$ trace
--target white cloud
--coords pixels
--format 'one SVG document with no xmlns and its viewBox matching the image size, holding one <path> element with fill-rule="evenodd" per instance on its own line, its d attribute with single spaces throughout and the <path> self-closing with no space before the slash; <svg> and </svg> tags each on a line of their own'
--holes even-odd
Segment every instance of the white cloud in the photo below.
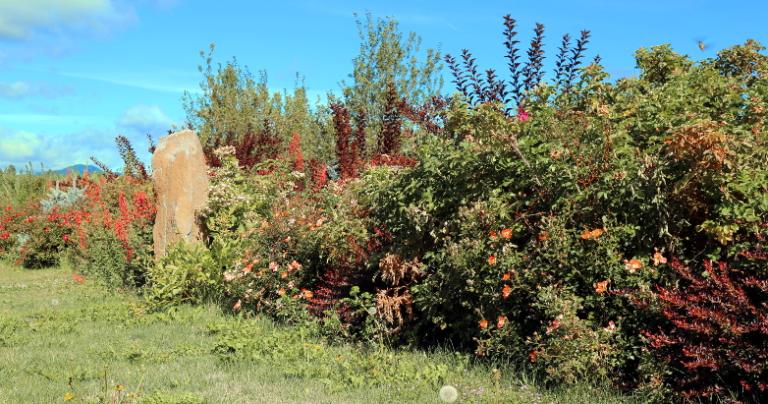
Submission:
<svg viewBox="0 0 768 404">
<path fill-rule="evenodd" d="M 118 120 L 117 124 L 122 127 L 130 129 L 143 134 L 149 133 L 152 134 L 158 134 L 163 133 L 174 124 L 173 120 L 165 114 L 159 106 L 155 105 L 136 105 L 126 110 Z"/>
<path fill-rule="evenodd" d="M 11 160 L 28 159 L 34 156 L 36 149 L 40 146 L 41 141 L 37 135 L 33 133 L 24 131 L 20 131 L 8 134 L 1 132 L 3 140 L 0 144 L 0 160 L 6 159 Z"/>
<path fill-rule="evenodd" d="M 123 6 L 119 2 L 112 0 L 0 0 L 0 38 L 22 40 L 29 39 L 39 34 L 47 32 L 59 32 L 75 29 L 106 31 L 112 26 L 135 18 L 135 14 L 132 8 Z"/>
<path fill-rule="evenodd" d="M 0 98 L 17 99 L 34 96 L 40 96 L 48 98 L 54 98 L 65 95 L 72 94 L 74 91 L 72 87 L 63 86 L 46 83 L 41 83 L 22 81 L 17 81 L 6 83 L 0 82 Z"/>
<path fill-rule="evenodd" d="M 113 169 L 120 169 L 123 163 L 120 158 L 114 141 L 115 132 L 106 130 L 90 129 L 64 134 L 37 133 L 25 131 L 16 131 L 0 128 L 0 168 L 12 164 L 18 167 L 31 163 L 36 167 L 42 164 L 46 168 L 57 169 L 76 164 L 91 164 L 90 156 L 94 156 Z M 145 161 L 149 161 L 149 156 L 146 139 L 138 135 L 128 136 L 141 159 Z"/>
<path fill-rule="evenodd" d="M 25 82 L 18 81 L 11 83 L 0 83 L 0 97 L 9 98 L 15 99 L 25 97 L 29 92 L 29 85 Z"/>
</svg>

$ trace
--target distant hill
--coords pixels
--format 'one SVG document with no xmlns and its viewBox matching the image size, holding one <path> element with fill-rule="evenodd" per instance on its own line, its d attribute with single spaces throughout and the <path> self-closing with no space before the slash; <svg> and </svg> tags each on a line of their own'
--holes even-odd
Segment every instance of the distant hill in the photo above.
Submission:
<svg viewBox="0 0 768 404">
<path fill-rule="evenodd" d="M 90 173 L 103 173 L 103 170 L 96 166 L 92 165 L 80 164 L 73 165 L 60 169 L 53 171 L 59 174 L 66 175 L 69 171 L 82 175 L 86 170 Z"/>
</svg>

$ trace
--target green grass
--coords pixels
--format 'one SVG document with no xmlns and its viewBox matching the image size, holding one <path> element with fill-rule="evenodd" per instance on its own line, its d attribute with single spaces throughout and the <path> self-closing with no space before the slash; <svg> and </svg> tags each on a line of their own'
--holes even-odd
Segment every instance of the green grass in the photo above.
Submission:
<svg viewBox="0 0 768 404">
<path fill-rule="evenodd" d="M 224 314 L 215 307 L 182 307 L 165 313 L 147 313 L 140 299 L 131 294 L 110 292 L 88 280 L 82 285 L 75 282 L 67 269 L 24 270 L 0 264 L 0 403 L 56 403 L 71 397 L 70 402 L 146 403 L 304 403 L 439 402 L 438 389 L 446 383 L 455 386 L 461 394 L 458 402 L 555 403 L 591 403 L 628 402 L 629 398 L 612 394 L 609 390 L 582 386 L 560 391 L 546 391 L 537 388 L 533 382 L 502 368 L 499 378 L 485 365 L 475 363 L 467 356 L 446 352 L 429 353 L 366 348 L 350 345 L 330 345 L 322 340 L 311 337 L 305 328 L 281 326 L 264 319 L 242 319 Z"/>
</svg>

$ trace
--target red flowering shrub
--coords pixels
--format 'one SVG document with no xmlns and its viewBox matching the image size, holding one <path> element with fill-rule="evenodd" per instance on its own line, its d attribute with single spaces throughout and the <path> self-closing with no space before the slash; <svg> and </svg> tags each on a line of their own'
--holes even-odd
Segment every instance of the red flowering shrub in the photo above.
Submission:
<svg viewBox="0 0 768 404">
<path fill-rule="evenodd" d="M 19 246 L 19 251 L 16 262 L 27 268 L 40 268 L 54 266 L 58 264 L 62 253 L 75 246 L 73 241 L 74 227 L 78 212 L 61 212 L 55 209 L 47 214 L 41 213 L 28 216 L 18 224 L 15 230 L 23 239 Z"/>
<path fill-rule="evenodd" d="M 768 398 L 768 267 L 768 253 L 743 253 L 740 259 L 731 263 L 705 261 L 703 274 L 696 273 L 678 260 L 673 260 L 669 267 L 681 278 L 681 283 L 668 287 L 659 286 L 655 295 L 661 307 L 661 313 L 667 321 L 660 329 L 643 332 L 654 355 L 671 366 L 675 370 L 669 374 L 669 384 L 687 398 L 709 398 L 731 394 L 751 402 L 765 402 Z"/>
<path fill-rule="evenodd" d="M 17 235 L 15 234 L 20 223 L 27 216 L 23 213 L 18 211 L 11 206 L 7 206 L 0 210 L 0 258 L 11 258 L 18 245 Z"/>
<path fill-rule="evenodd" d="M 150 182 L 124 176 L 110 179 L 104 177 L 89 181 L 85 199 L 77 211 L 73 212 L 74 219 L 71 223 L 78 247 L 77 256 L 84 272 L 96 275 L 111 286 L 127 287 L 140 286 L 145 282 L 146 269 L 152 264 L 152 227 L 156 210 L 152 196 Z"/>
</svg>

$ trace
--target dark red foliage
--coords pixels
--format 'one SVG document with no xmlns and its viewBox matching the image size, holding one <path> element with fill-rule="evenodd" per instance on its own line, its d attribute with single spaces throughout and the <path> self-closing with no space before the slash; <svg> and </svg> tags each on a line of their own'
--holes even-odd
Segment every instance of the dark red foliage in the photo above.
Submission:
<svg viewBox="0 0 768 404">
<path fill-rule="evenodd" d="M 670 384 L 688 398 L 707 398 L 734 393 L 747 402 L 768 402 L 768 274 L 766 270 L 766 258 L 764 254 L 753 252 L 742 254 L 746 259 L 727 264 L 722 262 L 715 264 L 709 261 L 704 264 L 705 274 L 695 273 L 676 259 L 670 266 L 683 282 L 672 287 L 657 287 L 657 295 L 667 325 L 654 332 L 644 332 L 653 353 L 678 371 L 671 374 Z"/>
<path fill-rule="evenodd" d="M 347 236 L 347 244 L 350 248 L 350 255 L 347 262 L 329 266 L 325 269 L 323 274 L 318 278 L 318 282 L 313 291 L 313 297 L 309 299 L 309 311 L 315 316 L 325 316 L 327 311 L 335 308 L 336 312 L 345 323 L 350 324 L 359 320 L 354 312 L 345 304 L 341 304 L 343 299 L 348 297 L 352 286 L 364 286 L 369 281 L 365 271 L 359 271 L 360 266 L 369 260 L 371 253 L 381 250 L 383 243 L 391 240 L 391 234 L 377 227 L 374 231 L 374 236 L 370 237 L 364 244 L 356 240 L 351 236 Z"/>
<path fill-rule="evenodd" d="M 385 105 L 381 132 L 378 139 L 378 150 L 380 154 L 385 154 L 390 155 L 398 153 L 400 150 L 402 138 L 402 123 L 401 114 L 399 106 L 401 103 L 394 85 L 389 85 L 388 88 L 386 101 Z"/>
<path fill-rule="evenodd" d="M 327 311 L 336 308 L 337 312 L 343 321 L 347 322 L 351 321 L 349 309 L 339 304 L 340 299 L 347 296 L 351 285 L 357 284 L 352 276 L 352 271 L 335 267 L 330 267 L 318 278 L 318 283 L 313 292 L 313 296 L 309 301 L 308 310 L 314 315 L 320 317 L 325 316 Z"/>
<path fill-rule="evenodd" d="M 356 145 L 352 140 L 352 130 L 350 122 L 350 115 L 348 109 L 340 103 L 335 103 L 330 105 L 333 115 L 333 121 L 336 134 L 336 154 L 339 166 L 340 176 L 342 180 L 353 178 L 356 176 L 356 170 L 357 156 Z"/>
<path fill-rule="evenodd" d="M 304 159 L 301 146 L 301 137 L 299 133 L 295 132 L 293 135 L 289 145 L 289 154 L 293 162 L 293 167 L 295 171 L 304 172 Z"/>
<path fill-rule="evenodd" d="M 328 181 L 327 168 L 325 164 L 319 161 L 315 160 L 310 160 L 310 167 L 312 178 L 312 189 L 317 190 L 322 189 L 326 185 Z"/>
<path fill-rule="evenodd" d="M 448 100 L 441 96 L 433 96 L 429 101 L 422 105 L 411 105 L 404 101 L 399 104 L 399 111 L 406 119 L 423 128 L 428 132 L 440 136 L 443 132 L 443 127 L 446 117 L 446 109 L 448 104 Z"/>
<path fill-rule="evenodd" d="M 204 145 L 204 152 L 207 163 L 210 167 L 221 167 L 221 160 L 214 153 L 219 147 L 228 146 L 234 147 L 235 151 L 235 155 L 241 167 L 248 169 L 266 160 L 276 159 L 282 151 L 282 141 L 275 132 L 270 122 L 264 121 L 263 129 L 258 132 L 249 131 L 241 136 L 235 136 L 217 137 Z"/>
<path fill-rule="evenodd" d="M 366 159 L 367 155 L 366 129 L 367 121 L 367 114 L 363 111 L 359 111 L 355 116 L 355 122 L 356 124 L 354 138 L 354 146 L 357 153 L 357 159 L 362 160 Z"/>
</svg>

